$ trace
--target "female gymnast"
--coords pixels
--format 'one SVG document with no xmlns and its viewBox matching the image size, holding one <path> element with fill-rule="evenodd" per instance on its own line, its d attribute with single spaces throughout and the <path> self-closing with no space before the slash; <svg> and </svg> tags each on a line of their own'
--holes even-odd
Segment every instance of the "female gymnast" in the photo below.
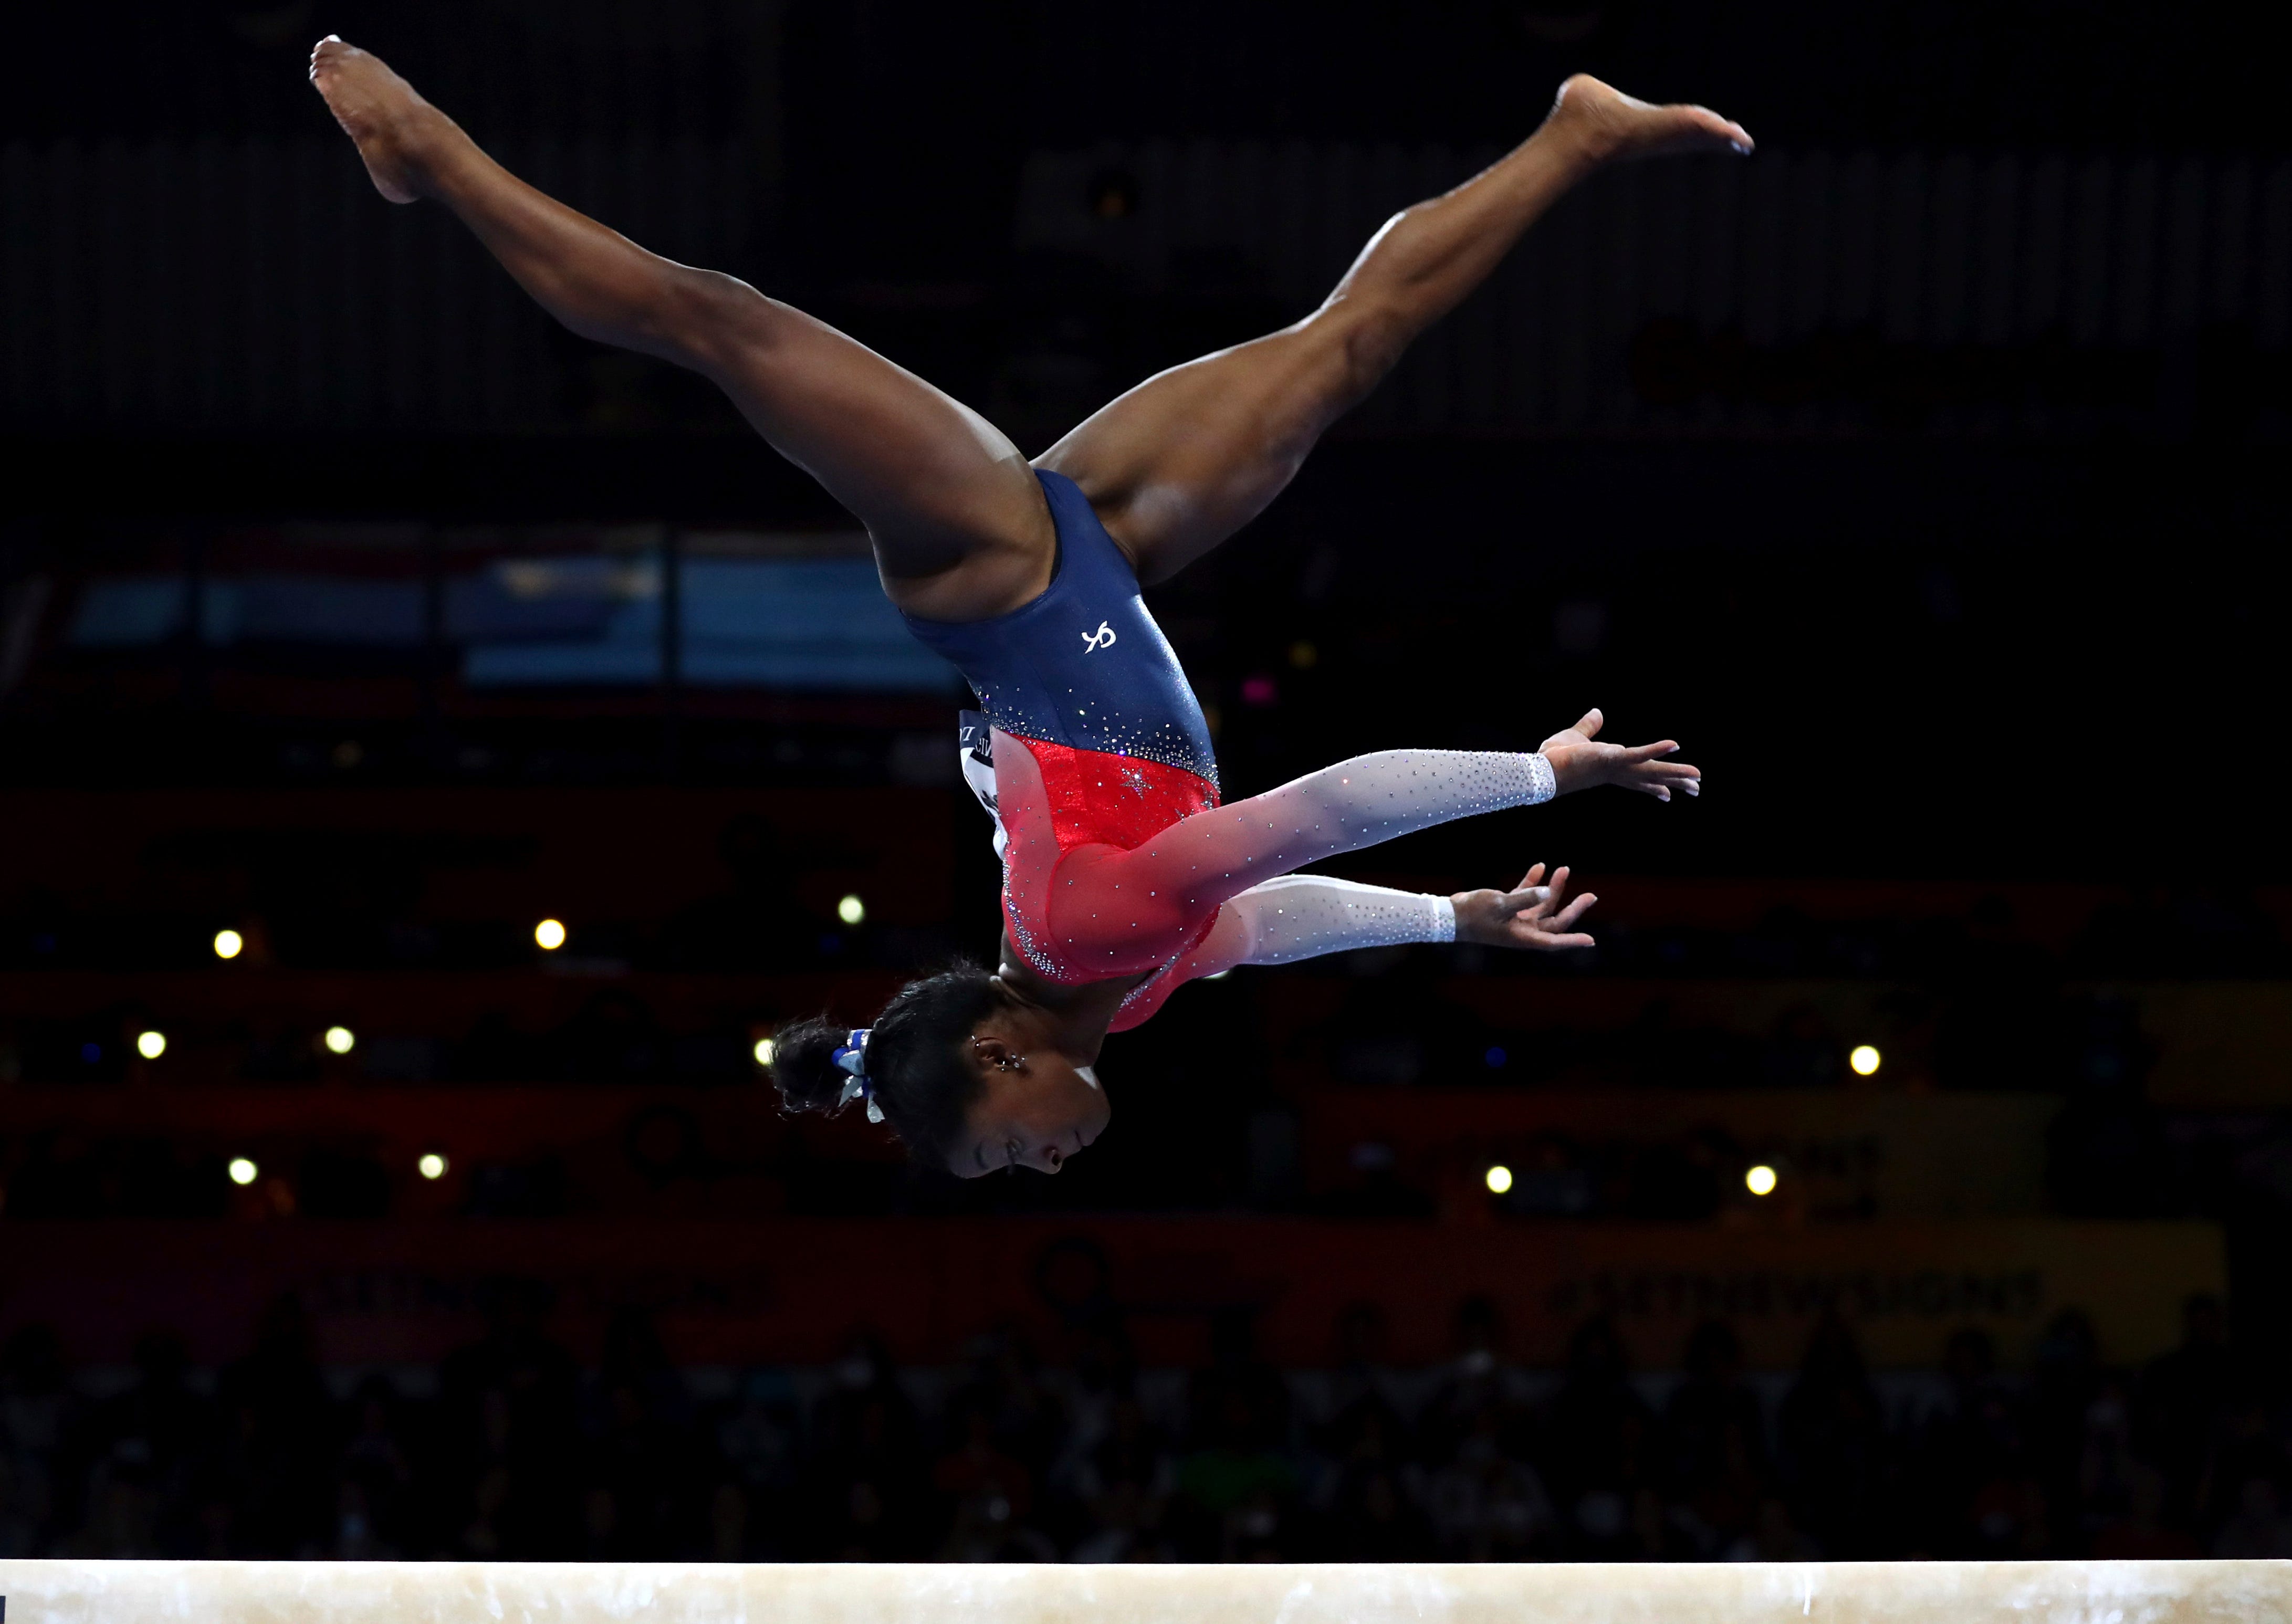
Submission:
<svg viewBox="0 0 2292 1624">
<path fill-rule="evenodd" d="M 1204 713 L 1139 593 L 1217 546 L 1282 490 L 1326 427 L 1372 389 L 1417 333 L 1459 302 L 1572 184 L 1606 163 L 1666 151 L 1751 149 L 1742 128 L 1700 107 L 1646 105 L 1584 75 L 1568 79 L 1536 133 L 1487 171 L 1385 222 L 1320 309 L 1287 328 L 1150 377 L 1091 416 L 1032 462 L 977 414 L 837 331 L 729 277 L 661 259 L 512 177 L 378 59 L 329 36 L 314 51 L 310 76 L 389 200 L 442 202 L 548 311 L 577 334 L 682 364 L 716 382 L 771 445 L 818 478 L 868 529 L 884 589 L 916 635 L 962 670 L 985 714 L 964 717 L 964 773 L 996 819 L 1005 927 L 998 969 L 962 966 L 908 983 L 864 1030 L 807 1020 L 780 1030 L 772 1070 L 789 1107 L 834 1111 L 860 1101 L 923 1160 L 965 1176 L 1023 1166 L 1053 1173 L 1104 1130 L 1110 1110 L 1093 1068 L 1106 1034 L 1142 1022 L 1183 982 L 1241 964 L 1277 964 L 1368 945 L 1454 940 L 1531 949 L 1588 945 L 1573 929 L 1593 897 L 1567 898 L 1568 871 L 1531 868 L 1517 889 L 1425 897 L 1294 872 L 1308 863 L 1445 821 L 1607 783 L 1668 799 L 1700 787 L 1670 740 L 1629 748 L 1600 741 L 1596 709 L 1528 755 L 1400 749 L 1359 756 L 1255 797 L 1222 805 Z"/>
</svg>

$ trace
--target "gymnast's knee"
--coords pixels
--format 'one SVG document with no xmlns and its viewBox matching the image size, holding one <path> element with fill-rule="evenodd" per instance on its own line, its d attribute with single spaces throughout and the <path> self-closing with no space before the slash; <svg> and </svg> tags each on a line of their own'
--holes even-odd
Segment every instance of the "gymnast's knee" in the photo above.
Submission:
<svg viewBox="0 0 2292 1624">
<path fill-rule="evenodd" d="M 755 287 L 725 273 L 670 263 L 642 304 L 637 321 L 650 348 L 683 364 L 705 370 L 737 349 L 751 351 L 771 336 L 776 306 Z"/>
<path fill-rule="evenodd" d="M 1319 341 L 1329 358 L 1328 389 L 1337 410 L 1348 408 L 1370 393 L 1397 362 L 1421 322 L 1414 320 L 1400 302 L 1375 295 L 1352 295 L 1324 306 L 1305 322 L 1301 329 Z"/>
</svg>

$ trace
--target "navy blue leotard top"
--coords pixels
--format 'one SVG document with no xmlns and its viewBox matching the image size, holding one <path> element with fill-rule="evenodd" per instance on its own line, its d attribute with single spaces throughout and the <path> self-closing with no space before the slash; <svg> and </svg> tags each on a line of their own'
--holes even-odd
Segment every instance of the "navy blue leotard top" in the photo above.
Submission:
<svg viewBox="0 0 2292 1624">
<path fill-rule="evenodd" d="M 1216 783 L 1214 749 L 1203 712 L 1169 642 L 1145 607 L 1135 574 L 1076 483 L 1061 474 L 1037 470 L 1054 521 L 1058 554 L 1052 580 L 1042 594 L 1015 610 L 985 621 L 956 623 L 904 618 L 915 636 L 953 663 L 970 683 L 989 721 L 1006 734 L 1077 751 L 1157 762 Z"/>
</svg>

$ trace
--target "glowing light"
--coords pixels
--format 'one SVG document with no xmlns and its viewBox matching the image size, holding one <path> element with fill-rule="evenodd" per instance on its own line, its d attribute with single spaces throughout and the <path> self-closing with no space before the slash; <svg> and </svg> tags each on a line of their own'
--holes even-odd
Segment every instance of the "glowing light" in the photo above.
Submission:
<svg viewBox="0 0 2292 1624">
<path fill-rule="evenodd" d="M 1288 659 L 1293 667 L 1302 670 L 1311 668 L 1317 664 L 1319 656 L 1316 645 L 1309 641 L 1300 640 L 1292 643 L 1288 651 Z"/>
<path fill-rule="evenodd" d="M 216 957 L 228 961 L 240 956 L 245 945 L 244 939 L 238 932 L 227 928 L 218 932 L 213 939 L 212 947 Z"/>
<path fill-rule="evenodd" d="M 1754 1195 L 1763 1197 L 1771 1193 L 1778 1184 L 1778 1175 L 1772 1167 L 1760 1163 L 1748 1168 L 1744 1176 L 1745 1186 Z"/>
<path fill-rule="evenodd" d="M 534 940 L 545 950 L 553 951 L 562 947 L 567 938 L 567 929 L 561 922 L 554 918 L 545 918 L 534 926 Z"/>
<path fill-rule="evenodd" d="M 1500 1069 L 1505 1065 L 1508 1058 L 1506 1051 L 1502 1046 L 1491 1046 L 1484 1052 L 1484 1064 L 1489 1069 Z"/>
<path fill-rule="evenodd" d="M 1853 1071 L 1859 1075 L 1867 1077 L 1875 1074 L 1880 1068 L 1883 1060 L 1879 1050 L 1872 1046 L 1866 1044 L 1855 1046 L 1850 1053 L 1849 1062 Z"/>
<path fill-rule="evenodd" d="M 1484 1176 L 1485 1185 L 1492 1194 L 1504 1195 L 1513 1187 L 1513 1176 L 1511 1169 L 1504 1165 L 1498 1164 L 1489 1167 Z"/>
<path fill-rule="evenodd" d="M 337 1055 L 349 1054 L 355 1046 L 355 1036 L 350 1029 L 340 1025 L 328 1027 L 323 1035 L 324 1046 L 331 1053 Z"/>
<path fill-rule="evenodd" d="M 844 925 L 856 927 L 865 921 L 866 909 L 862 899 L 855 893 L 843 895 L 836 905 L 836 916 Z"/>
<path fill-rule="evenodd" d="M 246 1157 L 237 1157 L 230 1159 L 227 1167 L 227 1173 L 233 1184 L 242 1186 L 251 1185 L 259 1175 L 259 1168 L 254 1160 Z"/>
<path fill-rule="evenodd" d="M 167 1045 L 166 1037 L 162 1033 L 155 1030 L 141 1032 L 136 1039 L 136 1046 L 139 1054 L 147 1060 L 156 1060 L 165 1054 Z"/>
<path fill-rule="evenodd" d="M 770 1067 L 773 1062 L 776 1053 L 776 1045 L 773 1038 L 767 1037 L 757 1039 L 752 1051 L 757 1065 Z"/>
<path fill-rule="evenodd" d="M 433 1151 L 422 1154 L 417 1160 L 417 1171 L 424 1180 L 434 1181 L 442 1178 L 448 1169 L 448 1163 L 446 1156 Z"/>
</svg>

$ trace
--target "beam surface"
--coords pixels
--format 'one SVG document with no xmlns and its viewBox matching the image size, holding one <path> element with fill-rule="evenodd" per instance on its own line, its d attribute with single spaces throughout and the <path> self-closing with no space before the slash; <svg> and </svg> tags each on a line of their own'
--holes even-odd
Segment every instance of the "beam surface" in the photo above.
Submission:
<svg viewBox="0 0 2292 1624">
<path fill-rule="evenodd" d="M 1113 1566 L 892 1564 L 621 1564 L 0 1560 L 0 1587 L 11 1624 L 1778 1624 L 1810 1619 L 1836 1624 L 2167 1624 L 2292 1619 L 2292 1561 L 1731 1564 L 1392 1564 Z"/>
</svg>

